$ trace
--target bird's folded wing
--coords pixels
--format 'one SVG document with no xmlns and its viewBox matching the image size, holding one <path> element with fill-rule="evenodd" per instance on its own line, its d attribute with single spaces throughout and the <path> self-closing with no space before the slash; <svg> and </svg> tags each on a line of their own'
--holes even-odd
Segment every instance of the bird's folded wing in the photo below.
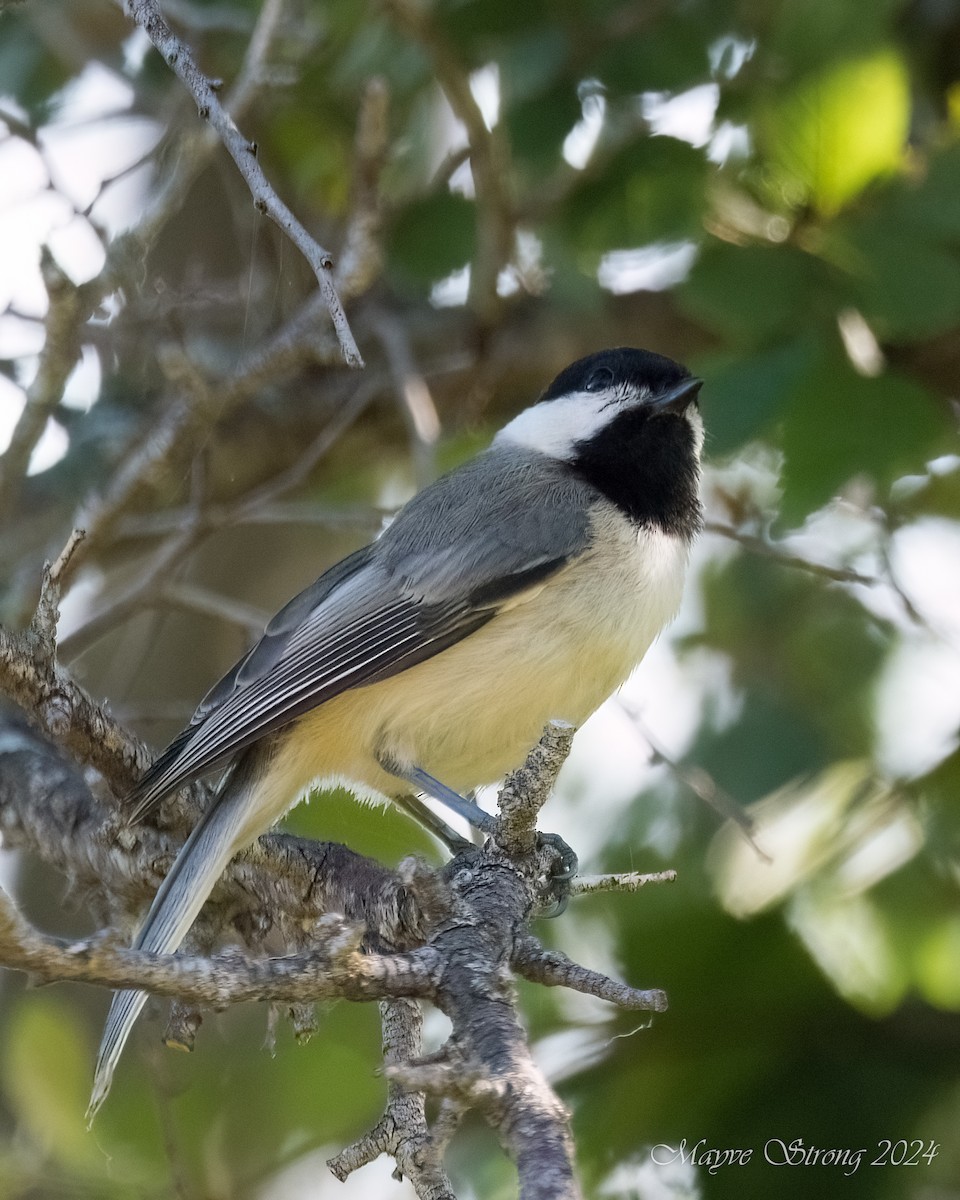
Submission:
<svg viewBox="0 0 960 1200">
<path fill-rule="evenodd" d="M 558 570 L 585 546 L 588 535 L 583 498 L 562 481 L 540 480 L 541 489 L 553 486 L 555 494 L 540 495 L 532 518 L 524 488 L 529 483 L 508 473 L 494 481 L 498 489 L 494 502 L 487 504 L 483 523 L 458 529 L 421 511 L 411 523 L 409 506 L 378 542 L 343 560 L 290 602 L 272 619 L 260 641 L 207 695 L 188 726 L 146 772 L 128 798 L 131 819 L 141 818 L 169 793 L 227 761 L 239 751 L 342 692 L 389 677 L 448 648 L 485 624 L 502 606 L 521 597 Z M 420 496 L 441 509 L 450 499 L 442 480 Z M 518 521 L 541 523 L 518 537 Z M 450 535 L 441 545 L 434 536 L 442 528 Z"/>
</svg>

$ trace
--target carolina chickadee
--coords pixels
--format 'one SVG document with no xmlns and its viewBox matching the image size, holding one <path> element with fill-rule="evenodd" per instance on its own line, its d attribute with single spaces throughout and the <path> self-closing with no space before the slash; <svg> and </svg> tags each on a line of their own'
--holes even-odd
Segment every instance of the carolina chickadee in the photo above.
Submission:
<svg viewBox="0 0 960 1200">
<path fill-rule="evenodd" d="M 278 612 L 255 647 L 207 694 L 188 726 L 148 769 L 129 798 L 131 820 L 140 818 L 178 788 L 218 767 L 231 766 L 216 796 L 176 858 L 134 942 L 135 948 L 166 953 L 176 950 L 230 859 L 274 823 L 312 786 L 344 784 L 362 800 L 379 802 L 421 791 L 477 817 L 460 793 L 500 778 L 521 763 L 549 720 L 560 717 L 578 726 L 625 680 L 678 607 L 691 543 L 702 522 L 698 491 L 703 430 L 695 400 L 702 382 L 668 357 L 623 347 L 593 354 L 564 369 L 535 404 L 504 426 L 487 451 L 433 483 L 413 498 L 375 541 L 338 563 Z M 120 1052 L 146 998 L 144 992 L 115 993 L 101 1044 L 89 1112 L 91 1118 L 105 1099 Z"/>
</svg>

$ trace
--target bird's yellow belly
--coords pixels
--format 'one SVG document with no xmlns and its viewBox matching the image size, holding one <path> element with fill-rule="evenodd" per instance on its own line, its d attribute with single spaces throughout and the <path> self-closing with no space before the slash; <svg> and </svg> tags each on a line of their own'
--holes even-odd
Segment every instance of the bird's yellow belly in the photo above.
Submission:
<svg viewBox="0 0 960 1200">
<path fill-rule="evenodd" d="M 364 799 L 381 799 L 408 790 L 402 782 L 382 769 L 378 756 L 406 766 L 419 766 L 448 786 L 461 792 L 497 780 L 521 763 L 550 719 L 563 719 L 578 726 L 622 684 L 679 604 L 687 549 L 675 540 L 658 534 L 656 544 L 614 548 L 604 559 L 585 557 L 459 643 L 394 677 L 344 693 L 298 720 L 295 736 L 282 738 L 272 770 L 270 807 L 278 817 L 312 782 L 343 782 Z"/>
</svg>

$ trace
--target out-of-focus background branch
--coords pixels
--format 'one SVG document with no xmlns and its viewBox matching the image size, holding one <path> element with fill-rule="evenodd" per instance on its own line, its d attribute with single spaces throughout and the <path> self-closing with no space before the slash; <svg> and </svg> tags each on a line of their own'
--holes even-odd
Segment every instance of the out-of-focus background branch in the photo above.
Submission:
<svg viewBox="0 0 960 1200">
<path fill-rule="evenodd" d="M 523 987 L 539 1064 L 569 1105 L 586 1190 L 601 1196 L 806 1197 L 958 1197 L 960 947 L 960 459 L 956 445 L 960 340 L 960 3 L 696 0 L 680 5 L 601 0 L 575 6 L 478 0 L 303 5 L 293 0 L 168 1 L 158 7 L 248 141 L 275 193 L 334 262 L 331 274 L 367 370 L 349 371 L 311 266 L 256 204 L 220 140 L 145 35 L 109 0 L 0 3 L 0 620 L 11 638 L 34 614 L 44 559 L 56 559 L 75 525 L 87 528 L 62 581 L 61 662 L 106 709 L 92 715 L 112 740 L 111 716 L 157 746 L 177 730 L 205 689 L 248 643 L 259 619 L 372 534 L 418 484 L 472 453 L 576 355 L 613 344 L 645 345 L 680 358 L 705 378 L 708 520 L 683 613 L 625 693 L 581 732 L 544 821 L 578 849 L 585 873 L 679 870 L 678 883 L 636 894 L 581 895 L 543 934 L 554 951 L 639 987 L 665 987 L 672 1007 L 649 1028 L 595 998 Z M 189 1061 L 157 1050 L 157 1025 L 137 1031 L 141 1068 L 122 1073 L 96 1142 L 80 1128 L 104 996 L 67 987 L 30 993 L 8 974 L 0 982 L 0 1190 L 12 1196 L 225 1195 L 263 1199 L 406 1194 L 376 1165 L 335 1184 L 321 1164 L 375 1123 L 384 1103 L 376 1014 L 345 1004 L 327 1011 L 309 1047 L 277 1031 L 275 1057 L 259 1054 L 263 1015 L 236 1009 L 208 1027 Z M 392 864 L 433 849 L 404 816 L 327 798 L 291 815 L 290 828 Z M 2 856 L 3 881 L 33 925 L 65 937 L 90 933 L 89 888 L 72 886 L 25 847 Z M 767 1138 L 846 1148 L 914 1138 L 940 1149 L 917 1167 L 811 1174 L 764 1164 Z M 447 1164 L 458 1195 L 510 1195 L 512 1172 L 468 1121 L 452 1144 Z M 755 1146 L 750 1166 L 707 1173 L 684 1161 L 658 1166 L 650 1145 Z M 746 805 L 765 861 L 702 800 Z M 87 748 L 62 735 L 83 764 L 106 767 L 126 742 Z M 57 733 L 56 686 L 39 721 Z M 427 1018 L 427 1050 L 447 1035 Z"/>
</svg>

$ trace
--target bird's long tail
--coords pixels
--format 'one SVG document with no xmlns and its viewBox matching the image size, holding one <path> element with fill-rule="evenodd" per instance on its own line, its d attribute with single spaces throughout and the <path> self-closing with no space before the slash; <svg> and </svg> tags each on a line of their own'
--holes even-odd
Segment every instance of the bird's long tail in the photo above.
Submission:
<svg viewBox="0 0 960 1200">
<path fill-rule="evenodd" d="M 133 944 L 133 948 L 159 953 L 170 953 L 179 946 L 221 874 L 236 851 L 255 835 L 249 831 L 257 796 L 255 773 L 248 770 L 235 770 L 183 846 L 155 897 L 144 922 Z M 114 993 L 99 1051 L 87 1119 L 90 1124 L 108 1095 L 115 1067 L 134 1024 L 147 999 L 146 992 L 126 990 Z"/>
</svg>

